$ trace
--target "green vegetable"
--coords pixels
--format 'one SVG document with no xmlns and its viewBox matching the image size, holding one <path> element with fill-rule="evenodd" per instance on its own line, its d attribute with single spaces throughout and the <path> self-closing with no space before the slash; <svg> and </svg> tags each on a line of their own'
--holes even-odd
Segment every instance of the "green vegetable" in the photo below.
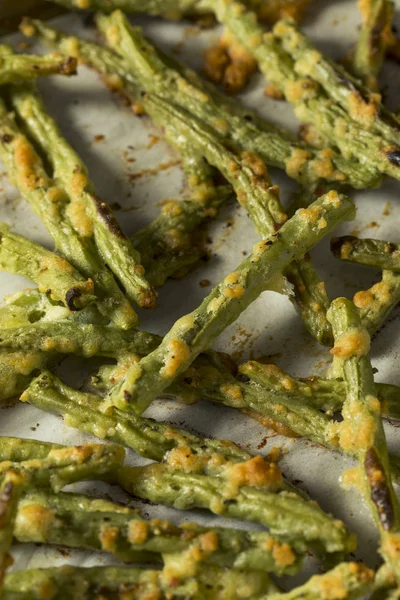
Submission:
<svg viewBox="0 0 400 600">
<path fill-rule="evenodd" d="M 395 7 L 393 2 L 389 0 L 371 0 L 370 2 L 359 4 L 362 17 L 362 23 L 352 62 L 352 71 L 365 82 L 368 87 L 373 90 L 378 89 L 377 78 L 379 74 L 387 51 L 393 42 L 392 25 Z"/>
<path fill-rule="evenodd" d="M 0 267 L 9 272 L 25 276 L 35 282 L 39 287 L 40 291 L 49 295 L 52 300 L 62 302 L 70 311 L 75 311 L 94 301 L 93 290 L 93 281 L 84 279 L 76 269 L 64 259 L 27 239 L 10 231 L 9 227 L 5 223 L 0 223 Z"/>
<path fill-rule="evenodd" d="M 366 326 L 370 334 L 374 334 L 385 322 L 393 310 L 398 304 L 400 300 L 400 274 L 389 270 L 383 270 L 381 281 L 375 284 L 367 290 L 356 293 L 353 300 L 360 312 L 363 324 Z"/>
<path fill-rule="evenodd" d="M 167 463 L 155 463 L 144 467 L 123 467 L 118 474 L 118 482 L 127 492 L 150 501 L 169 505 L 180 510 L 187 510 L 195 508 L 205 508 L 216 514 L 262 524 L 269 529 L 271 534 L 280 536 L 289 541 L 302 540 L 319 552 L 346 553 L 354 549 L 354 540 L 345 530 L 343 523 L 334 520 L 311 501 L 300 500 L 297 495 L 285 490 L 279 491 L 269 491 L 268 487 L 243 486 L 238 489 L 223 476 L 200 474 L 189 470 L 183 471 Z"/>
<path fill-rule="evenodd" d="M 298 259 L 339 223 L 353 215 L 354 207 L 352 203 L 346 196 L 331 192 L 312 204 L 309 208 L 299 212 L 284 224 L 276 235 L 255 245 L 252 255 L 240 264 L 236 270 L 225 278 L 204 300 L 198 309 L 178 320 L 157 349 L 128 370 L 124 379 L 106 399 L 104 405 L 113 404 L 125 410 L 132 409 L 142 413 L 154 398 L 170 385 L 175 378 L 187 368 L 198 354 L 210 347 L 216 337 L 245 310 L 261 292 L 267 289 L 272 278 L 280 274 L 293 260 Z"/>
<path fill-rule="evenodd" d="M 114 327 L 77 323 L 71 320 L 64 319 L 60 321 L 41 321 L 26 326 L 0 329 L 0 350 L 11 349 L 15 351 L 19 350 L 34 354 L 38 352 L 68 354 L 75 354 L 86 357 L 99 356 L 117 357 L 130 353 L 142 356 L 147 354 L 158 346 L 162 338 L 142 331 L 124 332 Z"/>
<path fill-rule="evenodd" d="M 374 572 L 361 563 L 351 562 L 340 564 L 325 574 L 312 576 L 306 583 L 286 593 L 268 595 L 268 600 L 321 600 L 327 592 L 334 598 L 346 598 L 346 600 L 351 600 L 363 597 L 372 590 L 374 576 Z"/>
<path fill-rule="evenodd" d="M 151 464 L 145 467 L 124 468 L 119 470 L 117 476 L 119 484 L 130 493 L 143 498 L 184 509 L 196 507 L 206 508 L 215 513 L 260 523 L 271 529 L 271 533 L 296 542 L 304 536 L 309 544 L 319 550 L 330 552 L 346 552 L 353 546 L 353 539 L 345 530 L 343 524 L 326 515 L 318 506 L 303 499 L 283 480 L 277 467 L 272 463 L 266 463 L 259 457 L 254 457 L 230 442 L 197 437 L 183 430 L 175 429 L 170 425 L 123 412 L 113 407 L 105 415 L 100 409 L 101 403 L 98 397 L 73 390 L 62 383 L 51 373 L 46 372 L 33 381 L 20 399 L 41 409 L 63 415 L 66 423 L 81 430 L 130 447 L 144 457 L 163 462 Z M 257 473 L 254 478 L 250 475 L 253 471 Z"/>
<path fill-rule="evenodd" d="M 321 85 L 330 98 L 343 108 L 348 114 L 350 118 L 357 122 L 365 129 L 383 135 L 386 141 L 396 144 L 400 143 L 400 121 L 382 105 L 380 94 L 373 93 L 362 85 L 341 66 L 326 58 L 318 51 L 305 34 L 301 32 L 293 21 L 281 21 L 274 28 L 274 33 L 281 42 L 284 49 L 290 54 L 294 61 L 294 70 L 298 76 L 309 77 Z"/>
<path fill-rule="evenodd" d="M 360 239 L 354 236 L 345 236 L 338 238 L 333 238 L 331 242 L 331 249 L 335 257 L 347 262 L 355 263 L 395 271 L 400 271 L 400 244 L 380 240 L 370 239 Z"/>
<path fill-rule="evenodd" d="M 198 0 L 146 0 L 143 2 L 136 0 L 85 0 L 81 3 L 80 0 L 51 0 L 54 2 L 70 9 L 89 9 L 101 11 L 106 13 L 111 12 L 117 8 L 128 13 L 141 14 L 145 14 L 165 17 L 173 20 L 178 19 L 185 13 L 194 11 L 196 14 L 209 13 L 209 10 L 203 11 L 201 5 L 202 3 Z"/>
<path fill-rule="evenodd" d="M 22 489 L 22 482 L 18 474 L 10 470 L 2 474 L 0 485 L 0 513 L 1 517 L 0 524 L 0 593 L 2 592 L 5 573 L 7 568 L 12 564 L 13 560 L 9 553 L 10 548 L 12 543 L 18 505 Z"/>
<path fill-rule="evenodd" d="M 205 191 L 200 185 L 197 194 L 194 189 L 190 198 L 179 201 L 173 200 L 165 203 L 159 216 L 147 226 L 135 233 L 131 239 L 132 244 L 139 252 L 142 258 L 142 263 L 145 268 L 147 280 L 155 286 L 162 286 L 168 277 L 172 276 L 181 269 L 198 261 L 204 254 L 199 233 L 205 222 L 216 215 L 220 207 L 232 194 L 231 188 L 227 186 L 218 186 L 214 189 L 208 186 Z"/>
<path fill-rule="evenodd" d="M 37 92 L 29 85 L 13 87 L 10 93 L 10 102 L 37 145 L 42 151 L 51 165 L 54 179 L 62 185 L 69 197 L 70 202 L 66 212 L 73 227 L 79 236 L 85 238 L 93 238 L 101 257 L 124 287 L 129 300 L 145 308 L 154 307 L 156 300 L 155 292 L 145 279 L 143 267 L 139 263 L 140 257 L 120 228 L 109 206 L 96 195 L 93 184 L 89 179 L 86 167 L 77 154 L 63 137 L 55 121 L 47 112 Z"/>
<path fill-rule="evenodd" d="M 69 447 L 15 438 L 1 437 L 0 460 L 0 473 L 3 477 L 10 469 L 22 478 L 22 486 L 50 487 L 56 491 L 67 485 L 78 481 L 95 479 L 106 480 L 113 480 L 116 470 L 120 469 L 124 460 L 125 452 L 121 446 L 109 444 L 89 444 Z"/>
<path fill-rule="evenodd" d="M 91 241 L 78 235 L 68 219 L 68 208 L 69 202 L 64 190 L 48 177 L 40 158 L 28 140 L 20 130 L 4 102 L 0 99 L 0 156 L 6 167 L 10 178 L 41 219 L 55 242 L 57 248 L 82 275 L 93 280 L 95 287 L 95 293 L 98 299 L 97 306 L 102 313 L 123 329 L 128 329 L 137 323 L 137 316 L 98 254 L 97 249 Z"/>
<path fill-rule="evenodd" d="M 49 54 L 44 56 L 26 55 L 14 55 L 11 49 L 2 45 L 0 49 L 0 85 L 20 83 L 31 79 L 35 79 L 40 76 L 59 74 L 70 76 L 76 74 L 76 69 L 77 63 L 76 59 L 58 54 Z"/>
<path fill-rule="evenodd" d="M 146 600 L 154 596 L 159 600 L 261 600 L 269 590 L 276 591 L 276 586 L 272 585 L 266 573 L 221 569 L 209 566 L 197 569 L 195 576 L 170 576 L 167 568 L 160 571 L 115 566 L 84 568 L 68 565 L 62 567 L 12 572 L 6 576 L 4 595 L 4 600 L 43 600 L 43 590 L 50 590 L 58 600 L 70 600 L 76 596 L 81 600 L 92 600 L 99 597 L 109 600 L 124 600 L 128 597 L 134 600 Z"/>
<path fill-rule="evenodd" d="M 356 307 L 350 300 L 339 298 L 333 302 L 328 312 L 334 333 L 335 345 L 332 352 L 343 371 L 346 392 L 346 396 L 342 411 L 344 421 L 336 427 L 340 447 L 346 452 L 358 457 L 362 494 L 369 504 L 380 533 L 381 543 L 380 552 L 391 567 L 399 584 L 400 581 L 400 557 L 399 550 L 400 534 L 399 529 L 400 507 L 392 485 L 387 447 L 380 412 L 380 404 L 377 398 L 369 356 L 370 339 L 367 331 L 363 326 Z"/>
<path fill-rule="evenodd" d="M 104 500 L 63 492 L 57 494 L 41 491 L 33 491 L 25 494 L 18 506 L 14 536 L 17 541 L 52 544 L 108 552 L 124 562 L 145 562 L 158 560 L 160 554 L 181 553 L 181 562 L 198 547 L 200 555 L 199 562 L 222 567 L 292 574 L 298 571 L 302 553 L 264 532 L 247 532 L 242 530 L 202 527 L 194 523 L 177 526 L 160 519 L 144 520 L 136 510 Z M 287 554 L 287 560 L 279 561 L 279 552 Z"/>
</svg>

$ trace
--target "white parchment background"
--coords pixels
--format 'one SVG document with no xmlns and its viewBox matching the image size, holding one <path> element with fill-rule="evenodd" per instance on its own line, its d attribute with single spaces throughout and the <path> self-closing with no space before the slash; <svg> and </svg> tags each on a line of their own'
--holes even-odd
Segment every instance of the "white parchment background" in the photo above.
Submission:
<svg viewBox="0 0 400 600">
<path fill-rule="evenodd" d="M 81 67 L 77 78 L 52 77 L 39 84 L 49 110 L 57 119 L 64 134 L 86 162 L 99 194 L 107 201 L 122 206 L 115 214 L 128 235 L 145 225 L 159 213 L 161 200 L 182 197 L 184 179 L 179 165 L 131 180 L 131 175 L 177 158 L 162 140 L 148 148 L 152 135 L 160 135 L 148 119 L 136 117 L 105 90 L 95 73 Z M 181 406 L 168 402 L 156 401 L 147 414 L 212 436 L 231 439 L 255 452 L 268 453 L 273 446 L 285 446 L 286 453 L 281 463 L 288 477 L 299 482 L 323 507 L 345 521 L 358 535 L 359 549 L 356 556 L 373 566 L 377 563 L 377 540 L 371 518 L 355 492 L 345 491 L 338 484 L 340 473 L 351 465 L 349 461 L 312 443 L 299 440 L 291 443 L 233 410 L 204 402 L 193 406 Z M 283 296 L 269 292 L 258 299 L 217 341 L 215 348 L 236 353 L 240 359 L 269 356 L 271 361 L 296 376 L 322 375 L 330 359 L 327 349 L 320 347 L 309 337 L 289 300 Z M 140 314 L 143 329 L 164 334 L 177 318 L 197 306 L 210 289 L 199 286 L 200 280 L 209 279 L 213 286 L 243 259 L 243 251 L 249 252 L 257 238 L 250 220 L 243 210 L 232 202 L 210 228 L 211 261 L 195 271 L 184 281 L 169 281 L 160 291 L 158 309 Z M 316 1 L 303 27 L 320 48 L 336 59 L 343 57 L 356 40 L 359 17 L 355 1 Z M 359 212 L 355 222 L 344 225 L 335 233 L 344 234 L 356 230 L 361 237 L 373 237 L 400 242 L 399 182 L 388 181 L 380 190 L 353 193 Z M 0 433 L 70 444 L 91 440 L 75 430 L 66 427 L 60 419 L 26 405 L 1 410 Z M 217 38 L 218 29 L 202 32 L 187 24 L 175 24 L 154 20 L 137 19 L 149 36 L 167 50 L 177 52 L 194 67 L 201 68 L 201 51 Z M 330 255 L 328 239 L 313 251 L 315 262 L 332 298 L 342 295 L 349 296 L 378 280 L 379 273 L 372 269 L 341 264 Z M 0 219 L 31 239 L 52 248 L 52 243 L 41 223 L 8 180 L 4 169 L 0 163 Z M 400 311 L 396 310 L 387 324 L 374 340 L 372 347 L 373 366 L 378 369 L 376 380 L 400 385 L 398 366 L 400 346 Z M 66 561 L 76 564 L 94 565 L 110 563 L 108 558 L 77 552 L 68 552 L 25 545 L 14 548 L 15 566 L 21 568 L 60 564 Z M 297 127 L 290 106 L 263 97 L 264 79 L 258 74 L 240 99 L 272 121 L 289 127 Z M 164 516 L 177 521 L 197 519 L 206 524 L 217 522 L 239 527 L 244 524 L 216 518 L 204 512 L 180 513 L 172 509 L 143 505 L 145 514 Z M 390 109 L 400 109 L 400 66 L 388 63 L 383 73 L 384 89 Z M 93 37 L 94 31 L 83 25 L 83 14 L 54 18 L 53 25 L 82 36 Z M 29 282 L 21 277 L 0 273 L 0 297 L 30 286 Z M 82 380 L 81 360 L 68 359 L 61 368 L 62 376 L 74 385 Z M 280 172 L 272 170 L 273 181 L 281 184 L 283 202 L 289 202 L 294 185 Z M 122 494 L 105 486 L 87 484 L 82 488 L 123 499 Z M 387 431 L 391 449 L 399 446 L 397 430 L 391 426 Z M 6 39 L 15 44 L 22 39 L 16 34 Z M 305 571 L 289 583 L 304 580 Z M 43 48 L 32 44 L 31 50 L 43 52 Z M 130 460 L 138 463 L 131 452 Z M 94 140 L 101 134 L 103 141 Z"/>
</svg>

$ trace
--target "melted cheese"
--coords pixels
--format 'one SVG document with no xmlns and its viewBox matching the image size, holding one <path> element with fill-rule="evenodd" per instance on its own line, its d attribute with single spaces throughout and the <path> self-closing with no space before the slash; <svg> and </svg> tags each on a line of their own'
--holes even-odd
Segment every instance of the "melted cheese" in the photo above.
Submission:
<svg viewBox="0 0 400 600">
<path fill-rule="evenodd" d="M 164 365 L 161 370 L 161 374 L 166 377 L 173 377 L 177 371 L 181 366 L 190 356 L 190 350 L 186 343 L 178 338 L 171 340 L 168 344 L 168 353 L 164 360 Z"/>
<path fill-rule="evenodd" d="M 335 345 L 330 352 L 335 356 L 343 360 L 345 360 L 354 357 L 360 357 L 368 354 L 370 347 L 370 336 L 366 330 L 353 328 L 355 329 L 350 329 L 336 340 Z"/>
</svg>

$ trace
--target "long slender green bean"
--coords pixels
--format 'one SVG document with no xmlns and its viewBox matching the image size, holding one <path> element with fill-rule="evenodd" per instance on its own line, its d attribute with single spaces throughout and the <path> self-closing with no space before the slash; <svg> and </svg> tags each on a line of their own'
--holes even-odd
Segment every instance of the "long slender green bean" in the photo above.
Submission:
<svg viewBox="0 0 400 600">
<path fill-rule="evenodd" d="M 126 453 L 121 446 L 110 444 L 89 444 L 68 447 L 59 445 L 15 438 L 2 437 L 0 453 L 0 472 L 2 476 L 10 470 L 20 476 L 22 480 L 21 485 L 44 487 L 50 487 L 56 491 L 68 484 L 83 480 L 99 479 L 104 480 L 112 480 L 115 476 L 115 470 L 121 468 Z"/>
<path fill-rule="evenodd" d="M 351 119 L 360 123 L 364 129 L 381 134 L 388 143 L 400 144 L 400 123 L 396 116 L 388 111 L 382 104 L 380 95 L 375 93 L 364 87 L 343 68 L 320 54 L 306 35 L 301 32 L 293 21 L 281 21 L 274 28 L 274 33 L 281 41 L 283 48 L 294 58 L 294 69 L 297 75 L 304 77 L 310 77 L 321 85 L 331 98 L 346 110 Z"/>
<path fill-rule="evenodd" d="M 35 323 L 29 326 L 17 327 L 6 329 L 0 329 L 0 351 L 8 349 L 15 351 L 55 353 L 64 354 L 75 354 L 86 357 L 99 356 L 118 357 L 128 353 L 143 356 L 147 354 L 158 346 L 162 338 L 139 331 L 125 332 L 113 327 L 106 327 L 99 325 L 83 324 L 65 319 L 61 321 L 46 321 Z"/>
<path fill-rule="evenodd" d="M 77 60 L 72 57 L 68 57 L 55 53 L 43 56 L 27 55 L 15 55 L 7 49 L 7 53 L 1 52 L 0 65 L 0 85 L 12 84 L 19 83 L 42 76 L 56 74 L 60 74 L 69 76 L 76 74 Z"/>
<path fill-rule="evenodd" d="M 309 209 L 300 210 L 284 225 L 275 236 L 256 245 L 251 256 L 240 264 L 237 269 L 223 280 L 204 300 L 198 309 L 177 321 L 158 348 L 127 371 L 125 378 L 105 400 L 105 409 L 109 403 L 125 410 L 133 409 L 142 412 L 154 398 L 170 385 L 174 379 L 188 367 L 197 355 L 208 348 L 214 340 L 263 290 L 267 289 L 270 278 L 284 270 L 293 260 L 299 258 L 321 239 L 330 230 L 343 220 L 352 216 L 354 210 L 352 202 L 346 197 L 332 191 L 312 204 Z"/>
<path fill-rule="evenodd" d="M 86 167 L 78 155 L 63 137 L 55 121 L 47 112 L 38 94 L 32 86 L 13 86 L 8 93 L 12 105 L 35 141 L 42 150 L 52 167 L 54 179 L 62 185 L 69 197 L 70 201 L 67 212 L 70 222 L 80 237 L 93 237 L 98 251 L 117 279 L 120 280 L 130 301 L 135 302 L 141 307 L 149 308 L 155 305 L 156 299 L 154 291 L 144 277 L 139 255 L 134 249 L 120 227 L 108 205 L 96 195 L 93 183 L 89 180 Z"/>
<path fill-rule="evenodd" d="M 338 238 L 333 238 L 331 242 L 331 249 L 334 255 L 344 261 L 359 264 L 395 271 L 400 271 L 400 244 L 398 244 L 386 241 L 373 239 L 363 239 L 353 236 L 345 236 Z"/>
<path fill-rule="evenodd" d="M 380 533 L 381 544 L 380 553 L 392 568 L 398 583 L 400 579 L 400 507 L 392 485 L 387 447 L 380 412 L 380 404 L 376 396 L 372 369 L 369 358 L 370 339 L 367 330 L 363 327 L 356 306 L 349 300 L 340 297 L 332 303 L 328 316 L 332 324 L 335 342 L 332 352 L 342 368 L 346 391 L 346 396 L 342 412 L 344 420 L 336 427 L 339 443 L 343 450 L 358 456 L 361 491 L 370 506 Z"/>
<path fill-rule="evenodd" d="M 261 600 L 269 590 L 276 590 L 276 586 L 272 585 L 266 573 L 235 570 L 225 570 L 209 566 L 193 570 L 195 575 L 175 574 L 173 568 L 160 571 L 115 566 L 85 568 L 66 565 L 61 567 L 12 572 L 6 576 L 4 594 L 5 600 L 43 600 L 43 590 L 49 590 L 48 597 L 60 600 L 70 600 L 77 595 L 80 600 L 91 600 L 98 598 L 109 600 L 124 600 L 128 597 L 133 600 L 146 600 L 152 597 L 163 600 Z M 171 556 L 171 561 L 176 557 Z"/>
<path fill-rule="evenodd" d="M 68 261 L 23 237 L 12 232 L 6 224 L 0 222 L 0 267 L 9 272 L 25 276 L 35 282 L 38 286 L 40 291 L 46 293 L 55 301 L 60 301 L 73 312 L 96 300 L 93 294 L 94 287 L 92 280 L 86 280 Z"/>
<path fill-rule="evenodd" d="M 5 573 L 8 566 L 12 564 L 13 560 L 9 553 L 13 538 L 18 505 L 22 490 L 22 478 L 11 470 L 2 474 L 0 485 L 0 593 L 2 592 Z"/>
<path fill-rule="evenodd" d="M 304 584 L 286 593 L 269 595 L 267 600 L 321 600 L 328 593 L 334 598 L 345 598 L 349 600 L 364 597 L 372 590 L 374 578 L 374 572 L 361 563 L 349 562 L 340 564 L 333 569 L 322 575 L 314 575 Z"/>
<path fill-rule="evenodd" d="M 359 7 L 361 12 L 362 20 L 361 27 L 351 65 L 353 73 L 362 79 L 370 89 L 374 90 L 378 89 L 377 78 L 380 72 L 387 50 L 394 42 L 392 30 L 392 23 L 395 9 L 394 2 L 387 0 L 371 0 L 368 2 L 359 1 Z"/>
<path fill-rule="evenodd" d="M 71 264 L 85 276 L 92 279 L 95 285 L 95 293 L 98 298 L 99 310 L 123 329 L 128 329 L 137 323 L 137 316 L 98 254 L 96 248 L 87 238 L 83 240 L 75 231 L 66 215 L 68 199 L 63 189 L 48 177 L 41 160 L 30 143 L 20 130 L 4 102 L 0 99 L 0 155 L 7 169 L 9 177 L 42 220 L 53 239 L 57 247 Z"/>
<path fill-rule="evenodd" d="M 14 535 L 16 541 L 52 544 L 59 544 L 70 547 L 105 551 L 125 562 L 152 562 L 160 558 L 160 554 L 181 553 L 183 564 L 187 554 L 199 550 L 199 563 L 212 564 L 216 566 L 269 572 L 293 574 L 299 569 L 302 552 L 288 545 L 264 532 L 249 532 L 231 529 L 201 527 L 194 523 L 178 526 L 164 520 L 156 519 L 146 520 L 135 510 L 105 500 L 63 492 L 57 494 L 35 490 L 25 494 L 18 506 Z"/>
<path fill-rule="evenodd" d="M 393 310 L 400 301 L 400 274 L 390 270 L 383 270 L 381 280 L 370 288 L 356 293 L 353 300 L 360 312 L 363 324 L 366 326 L 370 334 L 375 334 L 385 322 Z"/>
</svg>

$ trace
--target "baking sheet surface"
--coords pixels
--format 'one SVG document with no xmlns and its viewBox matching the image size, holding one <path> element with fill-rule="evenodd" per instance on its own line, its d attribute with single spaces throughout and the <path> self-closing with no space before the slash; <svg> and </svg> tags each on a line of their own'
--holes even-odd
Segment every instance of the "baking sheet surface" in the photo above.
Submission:
<svg viewBox="0 0 400 600">
<path fill-rule="evenodd" d="M 98 192 L 106 201 L 120 207 L 115 213 L 126 233 L 130 234 L 150 222 L 158 213 L 162 199 L 182 197 L 185 182 L 175 154 L 160 137 L 160 133 L 147 118 L 137 118 L 106 90 L 95 73 L 80 66 L 78 77 L 68 79 L 53 77 L 39 83 L 49 111 L 57 118 L 64 134 L 86 162 Z M 323 507 L 345 521 L 358 534 L 359 546 L 356 556 L 373 566 L 377 563 L 377 539 L 371 519 L 356 493 L 342 490 L 338 483 L 341 471 L 351 466 L 350 461 L 308 442 L 287 440 L 233 410 L 203 402 L 189 407 L 158 399 L 145 414 L 185 426 L 203 434 L 232 440 L 255 452 L 266 454 L 276 445 L 285 449 L 281 464 L 287 476 L 309 492 Z M 288 298 L 273 292 L 263 294 L 216 342 L 215 348 L 233 353 L 237 359 L 258 358 L 272 362 L 296 376 L 322 375 L 331 359 L 328 350 L 317 345 L 308 335 Z M 237 265 L 257 240 L 251 221 L 238 205 L 231 201 L 210 227 L 210 260 L 183 281 L 171 280 L 159 291 L 159 308 L 140 314 L 142 328 L 163 335 L 177 318 L 197 306 L 210 289 L 199 286 L 207 278 L 213 286 Z M 362 237 L 373 237 L 400 242 L 399 183 L 390 181 L 378 190 L 353 193 L 359 211 L 355 222 L 344 224 L 335 234 L 341 235 L 356 231 Z M 359 16 L 355 1 L 316 2 L 304 26 L 318 46 L 335 58 L 343 57 L 356 39 Z M 26 405 L 1 410 L 0 435 L 13 435 L 70 444 L 90 441 L 90 437 L 65 426 L 60 419 Z M 143 24 L 147 34 L 164 48 L 177 54 L 196 68 L 201 68 L 201 51 L 217 39 L 218 29 L 202 32 L 191 25 L 136 19 L 136 23 Z M 379 273 L 372 269 L 342 264 L 330 255 L 328 239 L 312 252 L 331 298 L 343 295 L 350 297 L 358 290 L 368 287 L 379 278 Z M 31 239 L 52 248 L 52 243 L 42 224 L 8 180 L 0 163 L 0 219 Z M 398 308 L 385 327 L 376 337 L 371 348 L 377 381 L 400 384 L 398 364 L 400 348 L 400 312 Z M 109 557 L 26 545 L 14 549 L 15 569 L 68 563 L 90 565 L 110 563 Z M 286 126 L 297 127 L 291 107 L 264 97 L 265 80 L 258 74 L 240 99 L 272 121 Z M 181 512 L 163 507 L 142 505 L 145 514 L 167 517 L 177 522 L 196 519 L 205 524 L 217 523 L 240 528 L 244 524 L 215 517 L 201 511 Z M 400 67 L 388 63 L 383 71 L 384 87 L 389 107 L 396 110 L 400 87 Z M 53 20 L 52 25 L 92 39 L 95 31 L 85 26 L 82 15 L 67 15 Z M 65 360 L 60 369 L 63 379 L 74 385 L 80 385 L 88 371 L 82 371 L 81 359 Z M 2 297 L 31 285 L 26 279 L 1 272 L 0 291 Z M 280 172 L 272 170 L 273 182 L 280 184 L 283 202 L 288 203 L 295 186 Z M 119 491 L 100 485 L 86 484 L 79 489 L 101 493 L 119 500 L 128 500 Z M 398 431 L 392 426 L 387 431 L 390 448 L 400 447 Z M 6 39 L 17 45 L 22 38 L 15 34 Z M 305 580 L 306 570 L 290 582 Z M 43 52 L 43 47 L 32 44 L 29 50 Z M 141 462 L 131 452 L 128 459 L 134 463 Z M 95 369 L 95 361 L 88 368 Z"/>
</svg>

